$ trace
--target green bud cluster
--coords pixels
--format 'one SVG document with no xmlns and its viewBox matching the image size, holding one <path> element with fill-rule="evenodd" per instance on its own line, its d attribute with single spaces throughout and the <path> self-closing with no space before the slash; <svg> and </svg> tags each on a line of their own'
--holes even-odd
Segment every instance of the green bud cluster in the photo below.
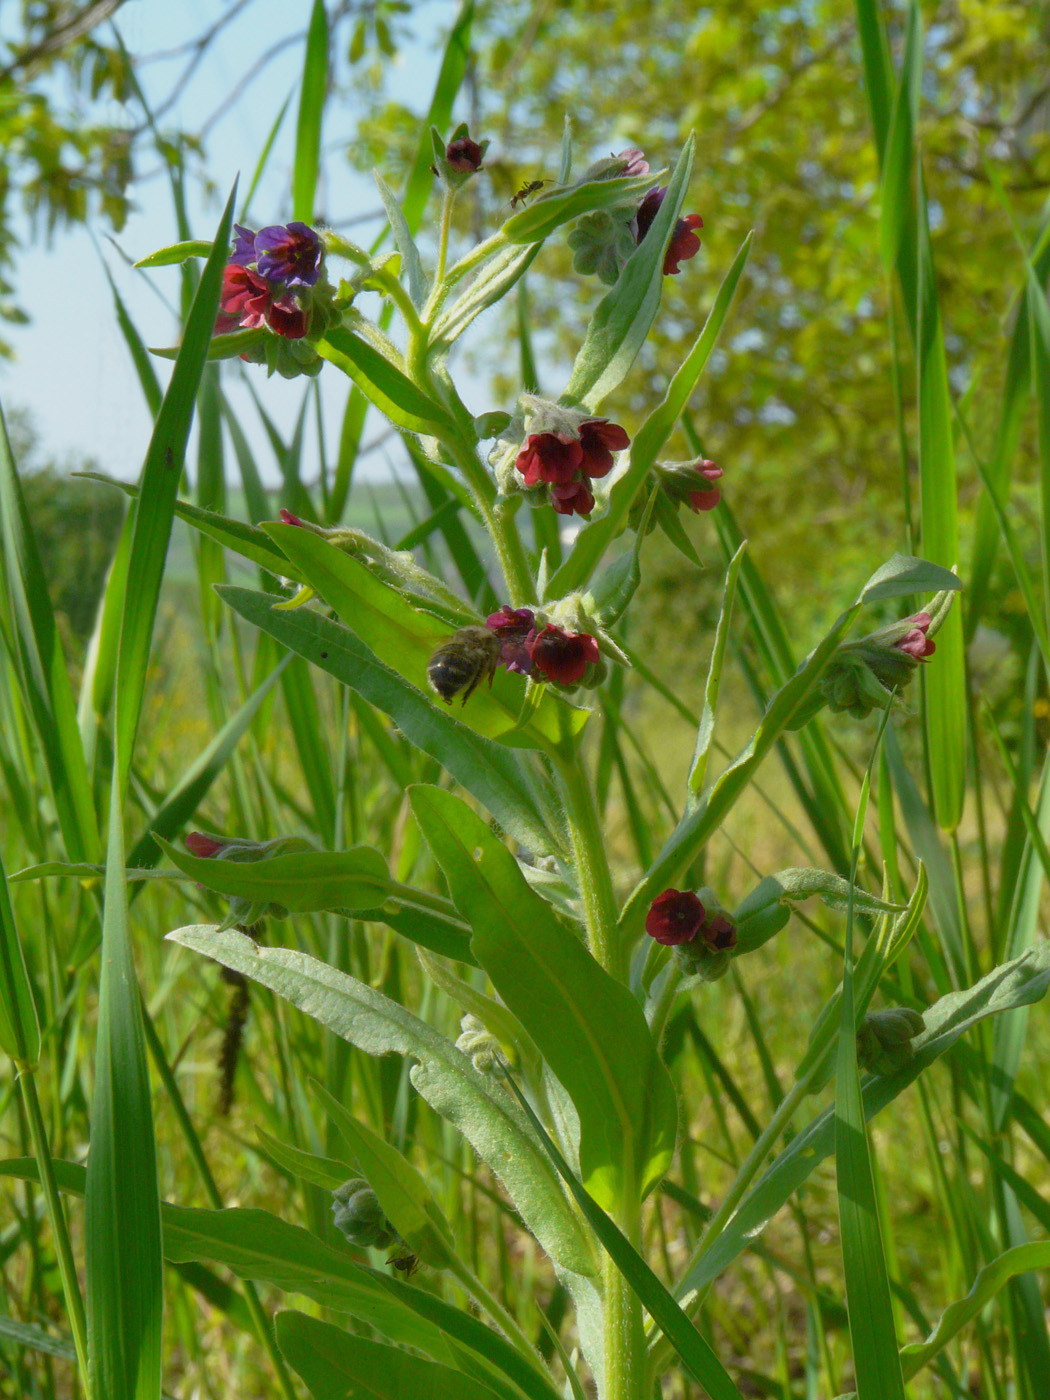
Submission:
<svg viewBox="0 0 1050 1400">
<path fill-rule="evenodd" d="M 399 1236 L 384 1214 L 375 1193 L 364 1178 L 352 1178 L 333 1191 L 332 1215 L 334 1224 L 349 1242 L 360 1247 L 383 1249 L 399 1242 Z"/>
<path fill-rule="evenodd" d="M 860 1067 L 878 1075 L 889 1075 L 904 1067 L 914 1055 L 912 1040 L 924 1030 L 923 1016 L 911 1008 L 895 1007 L 867 1013 L 857 1033 L 857 1054 Z"/>
</svg>

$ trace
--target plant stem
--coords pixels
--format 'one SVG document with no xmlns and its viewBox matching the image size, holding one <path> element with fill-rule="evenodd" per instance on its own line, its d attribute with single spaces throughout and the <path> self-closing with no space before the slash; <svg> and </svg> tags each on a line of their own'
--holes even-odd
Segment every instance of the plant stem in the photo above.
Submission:
<svg viewBox="0 0 1050 1400">
<path fill-rule="evenodd" d="M 556 752 L 556 763 L 565 810 L 577 883 L 582 901 L 590 951 L 603 968 L 622 981 L 627 978 L 621 942 L 617 937 L 617 907 L 593 790 L 578 754 L 575 738 L 569 729 L 569 712 L 563 708 L 561 742 Z"/>
<path fill-rule="evenodd" d="M 61 1198 L 54 1173 L 46 1131 L 36 1090 L 33 1066 L 26 1060 L 17 1060 L 15 1064 L 21 1092 L 28 1120 L 55 1248 L 78 1365 L 81 1382 L 86 1395 L 90 1396 L 86 1319 L 83 1301 Z"/>
<path fill-rule="evenodd" d="M 603 1297 L 603 1356 L 604 1372 L 601 1393 L 602 1400 L 644 1400 L 647 1393 L 647 1361 L 641 1304 L 632 1287 L 609 1256 L 604 1254 L 602 1269 Z M 628 1186 L 624 1194 L 630 1205 L 621 1213 L 617 1222 L 637 1250 L 641 1244 L 640 1212 L 637 1200 L 631 1200 L 632 1189 Z"/>
<path fill-rule="evenodd" d="M 439 237 L 439 243 L 434 278 L 434 287 L 438 287 L 444 281 L 450 233 L 452 208 L 454 201 L 454 191 L 450 188 L 446 188 L 443 201 Z"/>
<path fill-rule="evenodd" d="M 452 1256 L 447 1266 L 450 1272 L 460 1283 L 466 1291 L 495 1322 L 517 1349 L 540 1374 L 547 1375 L 533 1345 L 516 1321 L 502 1305 L 484 1286 L 457 1256 Z"/>
</svg>

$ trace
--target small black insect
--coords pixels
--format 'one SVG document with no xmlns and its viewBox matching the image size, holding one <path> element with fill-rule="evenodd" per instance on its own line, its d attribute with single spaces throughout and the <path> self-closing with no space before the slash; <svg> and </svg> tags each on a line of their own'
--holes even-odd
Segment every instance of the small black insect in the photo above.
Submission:
<svg viewBox="0 0 1050 1400">
<path fill-rule="evenodd" d="M 501 655 L 502 644 L 498 636 L 485 626 L 467 626 L 460 629 L 434 651 L 428 663 L 427 674 L 430 683 L 439 696 L 449 704 L 457 694 L 463 693 L 462 700 L 464 704 L 482 679 L 487 676 L 490 684 Z"/>
<path fill-rule="evenodd" d="M 509 202 L 512 209 L 517 209 L 519 203 L 523 205 L 529 196 L 539 191 L 548 181 L 541 179 L 524 183 L 517 191 Z"/>
<path fill-rule="evenodd" d="M 407 1279 L 411 1278 L 421 1265 L 418 1256 L 411 1252 L 406 1255 L 388 1258 L 387 1262 Z"/>
</svg>

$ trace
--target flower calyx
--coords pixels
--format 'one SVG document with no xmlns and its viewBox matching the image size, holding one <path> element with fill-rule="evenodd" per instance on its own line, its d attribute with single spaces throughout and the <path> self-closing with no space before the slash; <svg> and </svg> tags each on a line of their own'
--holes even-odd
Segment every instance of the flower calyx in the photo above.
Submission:
<svg viewBox="0 0 1050 1400">
<path fill-rule="evenodd" d="M 904 1067 L 914 1055 L 913 1039 L 925 1029 L 923 1017 L 919 1012 L 907 1007 L 895 1007 L 867 1013 L 857 1031 L 857 1056 L 860 1067 L 878 1075 L 889 1075 Z"/>
<path fill-rule="evenodd" d="M 502 1049 L 498 1040 L 479 1018 L 468 1012 L 461 1019 L 461 1033 L 455 1042 L 456 1048 L 470 1058 L 476 1071 L 482 1074 L 489 1074 L 501 1078 L 505 1071 Z"/>
<path fill-rule="evenodd" d="M 446 144 L 435 129 L 431 129 L 434 158 L 433 173 L 440 178 L 448 190 L 455 192 L 481 169 L 485 154 L 490 143 L 488 139 L 478 142 L 470 137 L 467 123 L 460 123 Z"/>
<path fill-rule="evenodd" d="M 667 508 L 677 510 L 684 506 L 695 514 L 713 510 L 721 501 L 721 490 L 718 484 L 725 471 L 711 459 L 698 457 L 684 461 L 658 462 L 635 496 L 628 517 L 628 525 L 635 530 L 639 528 L 645 516 L 649 499 L 655 489 L 659 490 L 657 509 L 650 513 L 646 526 L 647 534 L 660 522 L 662 511 Z"/>
</svg>

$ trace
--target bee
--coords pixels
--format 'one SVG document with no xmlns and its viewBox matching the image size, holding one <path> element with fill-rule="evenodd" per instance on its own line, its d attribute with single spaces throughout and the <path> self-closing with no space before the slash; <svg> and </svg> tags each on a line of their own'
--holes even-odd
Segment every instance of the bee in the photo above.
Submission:
<svg viewBox="0 0 1050 1400">
<path fill-rule="evenodd" d="M 511 208 L 516 210 L 519 204 L 523 205 L 529 196 L 539 191 L 548 181 L 542 179 L 525 182 L 517 191 L 509 202 Z"/>
<path fill-rule="evenodd" d="M 463 691 L 462 701 L 464 705 L 482 679 L 487 676 L 490 685 L 501 655 L 502 643 L 494 632 L 483 626 L 467 626 L 460 629 L 434 651 L 427 665 L 427 675 L 431 685 L 440 697 L 450 704 L 456 695 Z"/>
<path fill-rule="evenodd" d="M 386 1261 L 407 1279 L 411 1278 L 421 1265 L 417 1255 L 411 1252 L 402 1256 L 392 1256 Z"/>
</svg>

